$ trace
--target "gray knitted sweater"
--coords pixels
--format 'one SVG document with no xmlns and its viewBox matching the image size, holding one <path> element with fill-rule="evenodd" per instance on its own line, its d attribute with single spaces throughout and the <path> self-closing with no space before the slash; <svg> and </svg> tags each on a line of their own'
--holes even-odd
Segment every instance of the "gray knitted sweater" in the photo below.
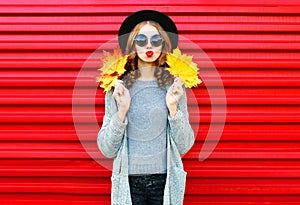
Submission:
<svg viewBox="0 0 300 205">
<path fill-rule="evenodd" d="M 166 173 L 166 166 L 167 162 L 166 155 L 166 131 L 168 115 L 168 110 L 165 103 L 166 89 L 164 88 L 160 88 L 156 80 L 152 81 L 145 81 L 137 80 L 130 89 L 131 105 L 127 114 L 128 122 L 127 128 L 129 159 L 129 174 L 143 174 Z"/>
<path fill-rule="evenodd" d="M 123 122 L 120 121 L 117 115 L 117 104 L 110 90 L 105 97 L 105 113 L 101 129 L 98 134 L 98 141 L 97 139 L 98 146 L 102 153 L 107 157 L 114 157 L 112 177 L 112 183 L 111 204 L 132 205 L 129 186 L 128 175 L 129 171 L 128 152 L 129 154 L 128 145 L 128 135 L 127 131 L 128 119 Z M 164 205 L 174 205 L 183 204 L 183 200 L 185 187 L 186 173 L 183 169 L 183 166 L 180 155 L 185 153 L 190 149 L 194 142 L 194 134 L 188 120 L 187 104 L 185 91 L 183 95 L 179 101 L 177 106 L 178 110 L 174 117 L 168 116 L 167 123 L 167 177 L 164 192 Z M 165 87 L 168 89 L 169 85 Z"/>
</svg>

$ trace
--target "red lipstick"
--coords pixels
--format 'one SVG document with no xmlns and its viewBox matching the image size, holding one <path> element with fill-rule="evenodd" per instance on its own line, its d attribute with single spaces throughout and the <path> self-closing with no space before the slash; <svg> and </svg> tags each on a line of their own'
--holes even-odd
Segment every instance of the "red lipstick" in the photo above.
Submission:
<svg viewBox="0 0 300 205">
<path fill-rule="evenodd" d="M 147 57 L 152 57 L 154 53 L 152 52 L 154 51 L 147 51 L 146 53 Z"/>
</svg>

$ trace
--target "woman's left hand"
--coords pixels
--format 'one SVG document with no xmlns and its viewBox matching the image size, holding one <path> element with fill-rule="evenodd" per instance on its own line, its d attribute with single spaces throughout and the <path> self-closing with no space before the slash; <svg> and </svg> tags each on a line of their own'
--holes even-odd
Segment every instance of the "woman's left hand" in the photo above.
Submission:
<svg viewBox="0 0 300 205">
<path fill-rule="evenodd" d="M 177 110 L 177 104 L 183 95 L 183 91 L 182 82 L 180 78 L 178 77 L 176 77 L 173 83 L 168 90 L 166 96 L 166 103 L 171 117 L 172 117 L 176 114 Z"/>
</svg>

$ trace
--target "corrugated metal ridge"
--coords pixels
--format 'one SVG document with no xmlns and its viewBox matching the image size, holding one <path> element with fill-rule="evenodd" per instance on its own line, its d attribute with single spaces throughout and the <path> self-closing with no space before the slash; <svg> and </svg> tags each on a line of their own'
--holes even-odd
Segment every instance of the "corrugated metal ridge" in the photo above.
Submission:
<svg viewBox="0 0 300 205">
<path fill-rule="evenodd" d="M 170 5 L 169 3 L 166 5 L 161 4 L 157 5 L 151 3 L 151 4 L 143 6 L 149 7 L 147 9 L 157 9 L 168 14 L 173 14 L 198 15 L 202 13 L 205 14 L 212 14 L 219 15 L 223 13 L 234 14 L 236 15 L 241 14 L 261 14 L 265 15 L 270 14 L 275 14 L 279 15 L 288 14 L 298 14 L 299 10 L 299 4 L 284 4 L 281 6 L 269 4 L 255 5 L 247 6 L 242 4 L 226 5 L 195 5 L 191 4 L 181 5 Z M 0 8 L 0 12 L 3 14 L 11 14 L 15 13 L 24 14 L 38 14 L 42 16 L 52 14 L 71 15 L 69 14 L 92 15 L 90 14 L 103 16 L 110 15 L 120 15 L 125 16 L 137 10 L 145 9 L 146 8 L 138 5 L 127 5 L 84 5 L 80 4 L 70 5 L 25 5 L 8 5 L 3 4 Z"/>
</svg>

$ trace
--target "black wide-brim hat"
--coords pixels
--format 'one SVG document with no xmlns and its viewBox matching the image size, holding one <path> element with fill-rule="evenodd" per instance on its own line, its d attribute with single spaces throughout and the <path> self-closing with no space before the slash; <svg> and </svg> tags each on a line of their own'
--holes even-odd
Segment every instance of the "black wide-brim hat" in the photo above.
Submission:
<svg viewBox="0 0 300 205">
<path fill-rule="evenodd" d="M 176 48 L 178 44 L 178 31 L 176 26 L 172 19 L 166 15 L 158 11 L 152 10 L 140 10 L 128 16 L 123 22 L 120 27 L 118 35 L 118 39 L 119 45 L 123 53 L 125 52 L 126 47 L 128 39 L 130 33 L 134 28 L 137 24 L 143 21 L 153 21 L 159 24 L 167 33 L 170 39 L 171 43 L 172 49 Z"/>
</svg>

